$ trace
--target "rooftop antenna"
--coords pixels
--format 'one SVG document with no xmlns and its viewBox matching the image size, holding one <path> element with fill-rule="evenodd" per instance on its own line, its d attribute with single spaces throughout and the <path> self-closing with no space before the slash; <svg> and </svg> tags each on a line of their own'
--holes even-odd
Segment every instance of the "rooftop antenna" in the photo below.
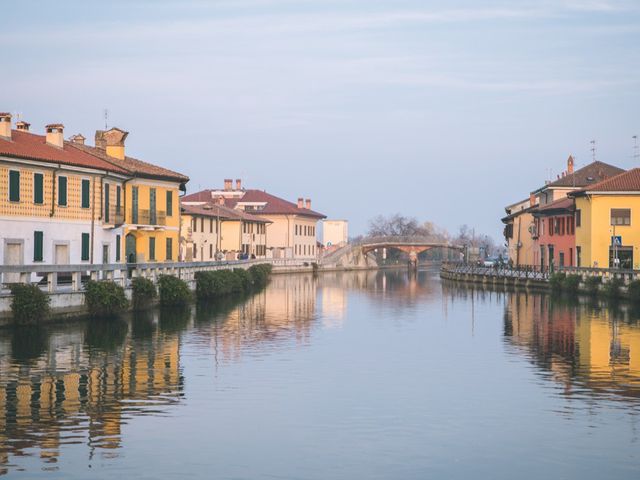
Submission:
<svg viewBox="0 0 640 480">
<path fill-rule="evenodd" d="M 105 108 L 103 112 L 104 115 L 105 127 L 104 127 L 106 131 L 108 128 L 108 117 L 109 113 L 108 109 Z"/>
<path fill-rule="evenodd" d="M 638 144 L 638 135 L 633 135 L 632 137 L 634 141 L 633 151 L 633 155 L 632 158 L 634 162 L 636 162 L 640 161 L 640 147 Z"/>
<path fill-rule="evenodd" d="M 591 147 L 590 149 L 592 153 L 592 159 L 595 163 L 596 159 L 596 141 L 595 139 L 590 141 Z"/>
</svg>

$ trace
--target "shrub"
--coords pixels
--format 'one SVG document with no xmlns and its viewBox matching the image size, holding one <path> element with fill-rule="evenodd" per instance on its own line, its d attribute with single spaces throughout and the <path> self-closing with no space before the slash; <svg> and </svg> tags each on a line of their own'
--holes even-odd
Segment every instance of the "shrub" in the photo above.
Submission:
<svg viewBox="0 0 640 480">
<path fill-rule="evenodd" d="M 235 269 L 233 270 L 225 270 L 198 272 L 196 274 L 196 295 L 199 300 L 203 300 L 210 299 L 233 293 L 246 291 L 252 286 L 252 277 L 245 269 Z"/>
<path fill-rule="evenodd" d="M 250 273 L 245 269 L 234 269 L 232 273 L 236 278 L 239 283 L 238 283 L 240 291 L 247 291 L 251 288 L 252 284 L 252 278 Z"/>
<path fill-rule="evenodd" d="M 549 281 L 550 287 L 553 293 L 558 293 L 562 290 L 563 282 L 566 276 L 564 273 L 560 272 L 556 273 L 554 273 L 550 276 Z"/>
<path fill-rule="evenodd" d="M 94 316 L 105 316 L 119 314 L 127 308 L 128 304 L 123 287 L 111 281 L 97 281 L 89 280 L 85 286 L 85 301 L 88 307 L 90 314 Z"/>
<path fill-rule="evenodd" d="M 640 280 L 633 280 L 635 281 L 631 281 L 628 285 L 628 293 L 630 300 L 636 303 L 640 303 Z"/>
<path fill-rule="evenodd" d="M 270 264 L 262 264 L 258 265 L 254 265 L 248 269 L 248 273 L 249 273 L 252 279 L 252 283 L 254 287 L 259 288 L 265 286 L 268 282 L 269 278 L 272 268 Z"/>
<path fill-rule="evenodd" d="M 174 276 L 168 275 L 160 275 L 158 282 L 158 287 L 161 305 L 166 306 L 186 305 L 191 299 L 191 293 L 186 282 Z"/>
<path fill-rule="evenodd" d="M 157 290 L 154 284 L 151 280 L 141 277 L 135 277 L 132 281 L 132 302 L 134 310 L 142 310 L 149 307 L 157 296 Z"/>
<path fill-rule="evenodd" d="M 27 284 L 13 284 L 10 288 L 13 296 L 11 304 L 11 308 L 14 322 L 21 325 L 32 324 L 36 324 L 47 317 L 49 313 L 49 304 L 50 300 L 47 294 L 42 291 L 37 285 Z"/>
<path fill-rule="evenodd" d="M 624 283 L 623 279 L 616 277 L 612 277 L 604 285 L 605 294 L 611 299 L 615 299 L 620 297 L 620 288 Z"/>
<path fill-rule="evenodd" d="M 562 287 L 564 291 L 570 294 L 576 294 L 578 290 L 580 282 L 582 281 L 581 275 L 567 275 L 564 279 L 562 283 Z"/>
<path fill-rule="evenodd" d="M 599 291 L 600 285 L 602 282 L 602 278 L 598 276 L 588 276 L 585 281 L 585 287 L 588 294 L 592 296 L 596 296 Z"/>
</svg>

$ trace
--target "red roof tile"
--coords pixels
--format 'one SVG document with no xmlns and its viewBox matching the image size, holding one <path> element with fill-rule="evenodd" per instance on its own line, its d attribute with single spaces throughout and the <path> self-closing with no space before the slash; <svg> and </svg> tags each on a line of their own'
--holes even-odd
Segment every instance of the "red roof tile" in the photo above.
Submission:
<svg viewBox="0 0 640 480">
<path fill-rule="evenodd" d="M 126 170 L 103 160 L 74 148 L 69 148 L 69 143 L 65 142 L 63 149 L 46 144 L 46 136 L 44 136 L 17 130 L 12 130 L 11 141 L 0 137 L 0 155 L 8 157 L 40 161 L 51 163 L 58 163 L 73 166 L 91 168 L 124 174 L 128 173 Z"/>
<path fill-rule="evenodd" d="M 599 161 L 595 161 L 571 173 L 548 184 L 544 187 L 585 187 L 614 176 L 625 171 L 624 170 L 609 164 Z"/>
<path fill-rule="evenodd" d="M 534 213 L 535 216 L 539 216 L 560 214 L 573 212 L 575 209 L 575 202 L 573 198 L 566 197 L 554 201 L 548 204 L 540 206 L 538 208 Z"/>
<path fill-rule="evenodd" d="M 257 216 L 246 213 L 240 210 L 236 210 L 209 202 L 203 205 L 181 205 L 182 211 L 186 214 L 220 218 L 224 218 L 232 220 L 240 220 L 263 223 L 271 223 L 267 220 Z"/>
<path fill-rule="evenodd" d="M 265 203 L 264 209 L 252 213 L 259 215 L 265 214 L 266 215 L 272 214 L 276 215 L 283 214 L 292 214 L 312 217 L 320 219 L 327 217 L 323 214 L 306 208 L 298 208 L 296 204 L 270 194 L 262 190 L 250 189 L 243 191 L 243 195 L 237 197 L 225 198 L 225 206 L 235 208 L 238 203 L 250 202 Z M 208 202 L 212 200 L 212 192 L 217 192 L 209 189 L 184 196 L 182 201 L 189 202 Z"/>
<path fill-rule="evenodd" d="M 619 174 L 582 190 L 584 192 L 640 192 L 640 168 L 635 168 Z"/>
</svg>

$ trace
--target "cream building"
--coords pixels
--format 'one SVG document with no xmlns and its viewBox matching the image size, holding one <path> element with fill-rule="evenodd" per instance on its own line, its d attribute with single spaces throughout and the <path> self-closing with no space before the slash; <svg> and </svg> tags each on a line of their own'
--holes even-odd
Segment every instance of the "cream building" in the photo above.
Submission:
<svg viewBox="0 0 640 480">
<path fill-rule="evenodd" d="M 272 258 L 292 258 L 311 261 L 315 261 L 318 255 L 317 240 L 317 223 L 326 216 L 311 209 L 311 199 L 298 198 L 297 203 L 293 203 L 260 190 L 242 188 L 241 180 L 237 180 L 234 189 L 232 180 L 226 179 L 222 190 L 205 190 L 185 196 L 183 200 L 183 205 L 203 205 L 211 202 L 218 203 L 224 203 L 225 207 L 244 212 L 264 219 L 269 222 L 266 227 L 266 256 Z"/>
<path fill-rule="evenodd" d="M 322 228 L 323 232 L 322 237 L 323 238 L 322 243 L 325 248 L 340 246 L 344 245 L 348 243 L 348 220 L 328 220 L 324 219 L 322 223 Z"/>
</svg>

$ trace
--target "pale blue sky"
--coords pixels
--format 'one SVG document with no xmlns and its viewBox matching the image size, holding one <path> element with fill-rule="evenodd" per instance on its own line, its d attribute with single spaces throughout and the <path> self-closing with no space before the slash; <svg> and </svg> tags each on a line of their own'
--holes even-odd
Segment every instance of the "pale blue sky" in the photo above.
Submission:
<svg viewBox="0 0 640 480">
<path fill-rule="evenodd" d="M 1 11 L 2 43 L 0 110 L 20 112 L 38 133 L 47 122 L 64 122 L 67 136 L 79 132 L 92 139 L 94 130 L 103 126 L 102 110 L 110 109 L 110 124 L 130 131 L 127 153 L 184 172 L 192 178 L 188 191 L 222 184 L 223 177 L 243 178 L 246 187 L 262 188 L 288 198 L 311 197 L 315 208 L 331 217 L 350 219 L 353 234 L 364 232 L 368 219 L 378 214 L 400 212 L 436 222 L 453 231 L 465 222 L 499 239 L 504 205 L 522 198 L 564 167 L 567 155 L 574 153 L 578 166 L 590 162 L 589 140 L 596 138 L 598 159 L 627 168 L 633 166 L 631 136 L 640 133 L 640 2 L 625 0 L 487 1 L 226 0 L 218 1 L 5 2 Z"/>
</svg>

